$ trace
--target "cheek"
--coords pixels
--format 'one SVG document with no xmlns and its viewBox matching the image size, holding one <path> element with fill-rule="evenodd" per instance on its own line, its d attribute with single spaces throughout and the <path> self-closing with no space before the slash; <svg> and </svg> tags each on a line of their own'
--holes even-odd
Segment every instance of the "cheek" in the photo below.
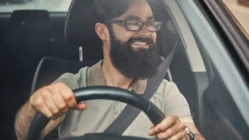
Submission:
<svg viewBox="0 0 249 140">
<path fill-rule="evenodd" d="M 119 40 L 123 42 L 125 42 L 129 40 L 129 39 L 135 34 L 128 31 L 119 31 L 121 32 L 116 32 L 116 35 Z"/>
<path fill-rule="evenodd" d="M 120 25 L 113 25 L 113 28 L 114 34 L 118 40 L 122 41 L 123 42 L 124 42 L 130 39 L 134 34 L 133 32 L 128 31 L 123 27 L 118 26 Z"/>
<path fill-rule="evenodd" d="M 128 41 L 133 35 L 134 37 L 134 33 L 132 32 L 127 31 L 125 34 L 124 40 L 125 39 L 124 41 Z"/>
<path fill-rule="evenodd" d="M 156 42 L 157 36 L 156 32 L 152 32 L 154 33 L 151 33 L 151 37 L 154 42 Z"/>
</svg>

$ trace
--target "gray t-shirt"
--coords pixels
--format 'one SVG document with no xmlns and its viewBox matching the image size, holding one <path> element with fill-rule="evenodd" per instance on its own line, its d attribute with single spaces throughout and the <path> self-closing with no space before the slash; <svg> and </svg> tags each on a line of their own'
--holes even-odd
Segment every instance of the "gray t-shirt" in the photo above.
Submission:
<svg viewBox="0 0 249 140">
<path fill-rule="evenodd" d="M 58 130 L 59 132 L 59 138 L 74 136 L 79 136 L 83 135 L 87 133 L 101 133 L 114 121 L 124 108 L 126 104 L 117 101 L 105 100 L 89 100 L 84 102 L 87 106 L 87 109 L 84 111 L 71 110 L 65 117 L 61 118 L 61 123 Z M 188 103 L 184 97 L 180 92 L 175 84 L 164 79 L 161 84 L 155 93 L 150 100 L 153 103 L 167 116 L 171 115 L 175 115 L 179 117 L 182 122 L 188 122 L 193 123 Z M 142 111 L 138 116 L 127 129 L 123 134 L 124 135 L 143 137 L 148 138 L 153 138 L 148 135 L 148 131 L 153 125 L 146 115 Z M 75 74 L 66 73 L 59 78 L 54 82 L 62 82 L 69 86 L 71 89 L 75 89 L 83 87 L 84 79 L 86 79 L 81 77 L 85 76 L 82 69 L 77 73 Z M 105 85 L 101 65 L 101 61 L 89 68 L 88 73 L 87 82 L 87 86 L 92 86 Z M 133 84 L 130 89 L 134 90 L 136 94 L 142 94 L 145 90 L 147 84 L 147 80 L 140 80 Z"/>
</svg>

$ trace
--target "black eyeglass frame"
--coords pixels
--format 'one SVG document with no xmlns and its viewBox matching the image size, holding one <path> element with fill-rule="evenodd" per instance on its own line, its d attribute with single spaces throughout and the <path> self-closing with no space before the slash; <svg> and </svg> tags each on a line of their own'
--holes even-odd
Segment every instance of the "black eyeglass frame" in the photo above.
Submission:
<svg viewBox="0 0 249 140">
<path fill-rule="evenodd" d="M 125 30 L 134 31 L 138 32 L 136 31 L 141 31 L 144 25 L 146 25 L 147 29 L 151 32 L 155 32 L 160 31 L 162 23 L 162 21 L 150 21 L 144 22 L 136 20 L 110 20 L 106 21 L 103 22 L 107 23 L 115 23 L 125 27 L 127 29 Z M 136 30 L 129 29 L 127 26 L 127 22 L 131 22 L 129 21 L 134 21 L 139 22 L 141 23 L 140 27 Z M 152 22 L 157 22 L 159 26 L 159 28 L 155 30 L 151 30 L 148 28 L 148 24 Z"/>
</svg>

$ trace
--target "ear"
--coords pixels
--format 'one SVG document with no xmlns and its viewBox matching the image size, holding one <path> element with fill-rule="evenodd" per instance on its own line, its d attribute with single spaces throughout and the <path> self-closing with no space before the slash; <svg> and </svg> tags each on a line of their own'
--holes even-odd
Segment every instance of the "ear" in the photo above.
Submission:
<svg viewBox="0 0 249 140">
<path fill-rule="evenodd" d="M 102 41 L 106 41 L 108 39 L 109 33 L 107 28 L 104 24 L 98 23 L 96 23 L 95 28 L 95 30 L 97 34 Z"/>
</svg>

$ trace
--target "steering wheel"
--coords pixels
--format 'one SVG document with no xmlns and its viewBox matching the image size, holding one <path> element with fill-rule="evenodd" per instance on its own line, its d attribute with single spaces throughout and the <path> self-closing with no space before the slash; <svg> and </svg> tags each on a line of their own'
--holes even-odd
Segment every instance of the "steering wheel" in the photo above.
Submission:
<svg viewBox="0 0 249 140">
<path fill-rule="evenodd" d="M 118 101 L 126 103 L 135 107 L 143 111 L 148 117 L 154 125 L 156 125 L 160 123 L 165 117 L 165 115 L 152 103 L 148 101 L 136 94 L 127 90 L 122 89 L 113 87 L 101 86 L 92 86 L 90 87 L 81 88 L 74 90 L 73 90 L 77 103 L 88 100 L 99 99 L 105 99 Z M 39 140 L 41 131 L 43 130 L 50 120 L 43 115 L 42 113 L 38 113 L 31 123 L 27 137 L 27 140 Z M 104 137 L 109 140 L 115 139 L 116 140 L 128 140 L 139 139 L 144 140 L 144 138 L 129 137 L 113 135 L 113 134 L 98 133 L 94 133 L 92 134 L 86 134 L 80 137 L 73 137 L 61 139 L 59 140 L 78 140 L 89 139 L 93 140 L 96 139 L 104 139 Z"/>
</svg>

